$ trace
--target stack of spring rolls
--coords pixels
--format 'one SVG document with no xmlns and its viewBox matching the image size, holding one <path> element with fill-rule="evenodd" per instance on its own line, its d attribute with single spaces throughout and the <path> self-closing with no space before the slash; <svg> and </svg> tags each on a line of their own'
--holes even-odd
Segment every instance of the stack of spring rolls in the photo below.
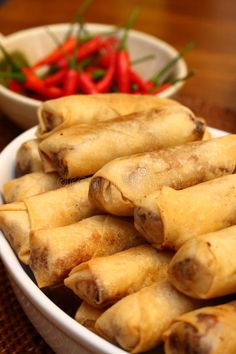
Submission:
<svg viewBox="0 0 236 354">
<path fill-rule="evenodd" d="M 0 206 L 0 227 L 20 260 L 30 267 L 40 288 L 63 284 L 81 299 L 81 304 L 75 315 L 76 321 L 115 344 L 132 353 L 140 353 L 156 347 L 163 342 L 166 354 L 216 354 L 221 353 L 236 354 L 236 302 L 233 297 L 236 291 L 236 173 L 236 135 L 228 135 L 220 138 L 210 139 L 203 120 L 195 116 L 191 110 L 174 101 L 151 96 L 119 94 L 102 94 L 98 95 L 65 97 L 43 103 L 38 111 L 39 125 L 35 139 L 24 143 L 16 153 L 16 178 L 5 183 L 2 194 L 6 203 Z"/>
</svg>

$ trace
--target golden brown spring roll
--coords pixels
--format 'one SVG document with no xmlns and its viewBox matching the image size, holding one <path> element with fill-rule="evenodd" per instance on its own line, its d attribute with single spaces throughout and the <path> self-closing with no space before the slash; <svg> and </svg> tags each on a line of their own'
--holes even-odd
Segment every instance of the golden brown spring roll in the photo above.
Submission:
<svg viewBox="0 0 236 354">
<path fill-rule="evenodd" d="M 199 303 L 195 300 L 187 297 L 173 288 L 167 280 L 163 280 L 145 288 L 120 300 L 101 315 L 96 322 L 95 328 L 98 333 L 110 341 L 116 343 L 124 349 L 133 353 L 139 353 L 151 349 L 160 343 L 163 334 L 174 318 L 184 313 L 192 310 L 198 307 Z"/>
<path fill-rule="evenodd" d="M 206 141 L 204 140 L 208 140 L 212 139 L 212 136 L 210 130 L 209 132 L 209 128 L 207 128 L 206 127 L 205 132 L 202 139 L 202 140 Z"/>
<path fill-rule="evenodd" d="M 62 187 L 63 181 L 56 173 L 50 173 L 46 174 L 43 172 L 34 172 L 25 175 L 21 177 L 13 179 L 7 182 L 3 186 L 3 197 L 5 202 L 8 203 L 19 201 L 21 201 L 26 198 L 39 194 L 52 190 Z"/>
<path fill-rule="evenodd" d="M 236 245 L 236 226 L 233 226 L 216 232 L 203 235 L 189 240 L 180 248 L 174 257 L 170 265 L 169 272 L 169 277 L 172 284 L 180 291 L 192 297 L 206 299 L 226 295 L 232 293 L 236 293 L 236 259 L 235 255 Z"/>
<path fill-rule="evenodd" d="M 79 264 L 86 261 L 94 257 L 98 257 L 112 254 L 143 243 L 143 239 L 135 229 L 133 223 L 114 217 L 105 215 L 95 216 L 83 220 L 77 223 L 62 227 L 44 230 L 32 231 L 30 235 L 30 265 L 39 286 L 44 287 L 59 283 L 65 279 L 73 268 Z"/>
<path fill-rule="evenodd" d="M 118 157 L 146 151 L 158 150 L 165 147 L 181 144 L 201 139 L 204 133 L 205 127 L 201 121 L 194 117 L 193 113 L 185 107 L 177 105 L 144 111 L 104 122 L 100 122 L 94 125 L 77 125 L 55 133 L 44 140 L 40 143 L 39 147 L 43 163 L 46 161 L 44 168 L 47 173 L 49 164 L 62 176 L 68 178 L 91 175 L 108 162 Z"/>
<path fill-rule="evenodd" d="M 21 145 L 17 152 L 16 157 L 16 175 L 19 176 L 29 173 L 34 172 L 43 171 L 43 168 L 40 155 L 39 156 L 39 151 L 38 149 L 39 143 L 37 139 L 33 139 L 25 142 Z"/>
<path fill-rule="evenodd" d="M 96 210 L 88 199 L 88 189 L 90 179 L 86 179 L 67 185 L 59 189 L 58 189 L 24 199 L 24 201 L 0 205 L 0 221 L 1 219 L 0 229 L 7 235 L 11 235 L 8 238 L 13 248 L 23 262 L 28 263 L 29 259 L 29 230 L 37 230 L 47 228 L 53 228 L 70 224 L 95 214 Z M 27 236 L 21 237 L 19 232 L 14 232 L 18 227 L 22 234 Z M 12 219 L 10 223 L 5 221 L 8 216 Z M 24 258 L 21 257 L 21 249 L 24 249 Z M 11 216 L 15 214 L 15 219 Z M 18 212 L 21 216 L 18 217 Z"/>
<path fill-rule="evenodd" d="M 68 97 L 64 97 L 44 102 L 38 110 L 38 121 L 39 119 L 38 137 L 42 139 L 55 132 L 69 127 L 73 125 L 82 123 L 91 124 L 97 123 L 99 121 L 104 121 L 143 110 L 149 108 L 160 108 L 164 106 L 177 105 L 178 103 L 172 100 L 166 99 L 161 99 L 155 96 L 123 94 L 112 93 L 112 94 L 80 95 L 76 95 Z"/>
<path fill-rule="evenodd" d="M 164 333 L 165 349 L 165 354 L 178 354 L 176 353 L 187 354 L 193 353 L 200 354 L 235 354 L 236 350 L 236 301 L 235 301 L 218 306 L 206 307 L 187 313 L 176 318 L 172 323 L 168 330 Z"/>
<path fill-rule="evenodd" d="M 134 213 L 135 225 L 139 231 L 153 246 L 157 248 L 178 250 L 182 244 L 191 238 L 210 232 L 213 232 L 236 224 L 236 175 L 228 175 L 181 190 L 177 191 L 169 187 L 163 187 L 161 191 L 154 193 L 140 201 L 140 207 L 136 208 Z"/>
<path fill-rule="evenodd" d="M 97 308 L 95 308 L 85 302 L 82 302 L 80 306 L 76 312 L 75 316 L 75 320 L 85 327 L 94 332 L 96 332 L 95 328 L 95 324 L 96 320 L 101 316 L 101 314 L 105 311 Z"/>
<path fill-rule="evenodd" d="M 139 200 L 148 194 L 161 189 L 164 185 L 172 187 L 175 189 L 182 189 L 227 174 L 235 173 L 236 167 L 236 135 L 230 135 L 214 139 L 208 141 L 191 143 L 154 152 L 139 154 L 117 159 L 107 164 L 95 174 L 91 182 L 89 194 L 94 203 L 102 210 L 117 215 L 132 215 L 134 206 L 137 206 Z"/>
<path fill-rule="evenodd" d="M 150 285 L 155 282 L 167 277 L 167 270 L 172 254 L 164 252 L 158 252 L 152 247 L 148 245 L 140 245 L 142 246 L 133 247 L 125 251 L 114 254 L 110 256 L 95 258 L 81 264 L 74 268 L 69 275 L 69 277 L 64 280 L 64 284 L 83 300 L 93 306 L 101 308 L 116 302 L 120 299 L 145 287 Z"/>
<path fill-rule="evenodd" d="M 30 232 L 28 216 L 26 211 L 24 209 L 24 203 L 19 203 L 19 210 L 15 211 L 14 210 L 10 211 L 0 211 L 0 230 L 2 231 L 19 258 L 23 263 L 27 264 L 29 260 L 29 232 Z M 21 211 L 20 209 L 21 207 L 23 207 Z"/>
</svg>

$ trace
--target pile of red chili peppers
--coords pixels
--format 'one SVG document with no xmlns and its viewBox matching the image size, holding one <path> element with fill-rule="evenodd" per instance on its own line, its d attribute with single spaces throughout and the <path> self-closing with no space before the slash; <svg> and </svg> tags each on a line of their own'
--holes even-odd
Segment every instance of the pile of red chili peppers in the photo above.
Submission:
<svg viewBox="0 0 236 354">
<path fill-rule="evenodd" d="M 112 92 L 142 94 L 157 94 L 162 92 L 178 81 L 184 80 L 193 75 L 192 71 L 185 77 L 173 80 L 170 79 L 163 82 L 163 78 L 166 74 L 182 56 L 192 48 L 193 44 L 189 43 L 181 52 L 149 80 L 145 81 L 133 68 L 135 64 L 145 60 L 153 59 L 152 55 L 131 62 L 127 44 L 128 32 L 135 20 L 136 14 L 132 14 L 126 26 L 123 30 L 123 34 L 119 37 L 112 34 L 101 34 L 91 35 L 87 34 L 76 36 L 71 34 L 50 53 L 30 67 L 18 65 L 1 44 L 0 47 L 5 59 L 9 65 L 10 70 L 0 72 L 0 79 L 3 78 L 7 80 L 7 87 L 11 90 L 18 93 L 41 100 L 46 100 L 79 93 L 87 94 L 91 94 Z M 79 23 L 79 29 L 84 28 L 84 24 Z M 38 73 L 44 69 L 44 73 Z"/>
</svg>

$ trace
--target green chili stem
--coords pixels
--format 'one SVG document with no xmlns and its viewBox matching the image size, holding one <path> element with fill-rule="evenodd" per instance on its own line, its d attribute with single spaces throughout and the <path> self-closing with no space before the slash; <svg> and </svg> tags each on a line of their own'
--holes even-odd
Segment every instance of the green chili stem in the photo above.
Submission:
<svg viewBox="0 0 236 354">
<path fill-rule="evenodd" d="M 24 83 L 25 79 L 25 75 L 23 73 L 17 72 L 0 72 L 0 78 L 9 79 L 15 79 L 19 82 Z"/>
<path fill-rule="evenodd" d="M 133 25 L 137 18 L 139 14 L 139 9 L 135 8 L 131 14 L 130 18 L 128 20 L 126 25 L 125 25 L 123 37 L 121 38 L 120 45 L 120 49 L 126 49 L 127 45 L 127 40 L 129 31 L 133 26 Z"/>
<path fill-rule="evenodd" d="M 154 55 L 149 55 L 135 59 L 131 62 L 132 67 L 133 66 L 135 65 L 146 61 L 155 59 L 156 56 Z"/>
<path fill-rule="evenodd" d="M 172 86 L 173 85 L 181 81 L 184 81 L 188 79 L 196 74 L 196 70 L 191 70 L 191 71 L 187 73 L 184 77 L 180 78 L 177 78 L 171 81 Z"/>
<path fill-rule="evenodd" d="M 95 81 L 100 79 L 105 75 L 105 71 L 106 70 L 100 69 L 97 70 L 92 73 L 92 79 Z"/>
<path fill-rule="evenodd" d="M 10 55 L 5 49 L 3 45 L 0 42 L 0 49 L 3 54 L 3 55 L 5 59 L 9 64 L 11 66 L 12 70 L 17 71 L 21 70 L 20 69 L 20 66 L 16 63 L 15 62 Z"/>
<path fill-rule="evenodd" d="M 185 47 L 181 49 L 177 56 L 171 60 L 165 65 L 163 67 L 151 80 L 155 85 L 158 85 L 160 80 L 163 75 L 167 72 L 175 65 L 177 61 L 185 55 L 196 46 L 194 42 L 189 42 Z"/>
</svg>

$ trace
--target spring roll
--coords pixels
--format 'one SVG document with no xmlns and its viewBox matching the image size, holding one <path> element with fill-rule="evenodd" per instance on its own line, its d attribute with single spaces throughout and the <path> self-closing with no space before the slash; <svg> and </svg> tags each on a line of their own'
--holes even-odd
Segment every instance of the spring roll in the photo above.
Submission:
<svg viewBox="0 0 236 354">
<path fill-rule="evenodd" d="M 178 290 L 192 297 L 206 299 L 226 295 L 232 293 L 236 293 L 236 259 L 235 255 L 236 245 L 236 226 L 234 226 L 215 232 L 199 236 L 188 241 L 180 248 L 174 257 L 170 265 L 169 272 L 170 281 Z"/>
<path fill-rule="evenodd" d="M 61 282 L 67 277 L 71 270 L 79 264 L 88 260 L 94 257 L 98 257 L 112 254 L 143 243 L 143 239 L 135 229 L 132 222 L 127 221 L 114 217 L 106 215 L 92 216 L 77 223 L 62 227 L 44 230 L 32 231 L 30 235 L 30 265 L 39 287 L 50 286 Z"/>
<path fill-rule="evenodd" d="M 135 226 L 139 231 L 153 246 L 157 248 L 177 250 L 182 246 L 182 244 L 191 238 L 207 233 L 216 231 L 236 224 L 236 175 L 228 175 L 181 190 L 177 191 L 172 188 L 164 186 L 160 192 L 156 192 L 140 201 L 140 206 L 136 208 L 134 214 Z"/>
<path fill-rule="evenodd" d="M 138 201 L 146 195 L 159 190 L 165 185 L 177 189 L 181 189 L 228 174 L 234 173 L 236 169 L 236 135 L 228 135 L 223 137 L 202 142 L 197 142 L 166 149 L 156 152 L 145 153 L 117 159 L 107 164 L 95 174 L 91 182 L 89 193 L 91 199 L 100 209 L 115 215 L 133 215 L 134 206 L 138 206 Z"/>
<path fill-rule="evenodd" d="M 29 258 L 29 235 L 30 229 L 28 216 L 23 203 L 18 203 L 20 208 L 16 211 L 12 210 L 13 211 L 0 211 L 0 229 L 4 234 L 6 238 L 15 252 L 23 263 L 28 264 Z"/>
<path fill-rule="evenodd" d="M 193 353 L 200 354 L 235 354 L 236 350 L 236 301 L 232 301 L 232 302 L 217 306 L 207 307 L 195 310 L 180 316 L 174 320 L 168 330 L 164 333 L 165 349 L 165 354 L 178 354 L 176 353 L 187 354 Z"/>
<path fill-rule="evenodd" d="M 212 139 L 212 137 L 211 133 L 207 127 L 205 130 L 205 132 L 203 136 L 202 140 L 208 140 Z"/>
<path fill-rule="evenodd" d="M 96 320 L 101 316 L 101 314 L 105 311 L 97 308 L 95 308 L 85 302 L 82 302 L 80 306 L 76 312 L 75 316 L 75 320 L 85 327 L 94 332 L 96 332 L 95 328 L 95 324 Z"/>
<path fill-rule="evenodd" d="M 167 280 L 162 280 L 122 299 L 112 306 L 101 315 L 96 322 L 95 329 L 98 333 L 110 341 L 116 343 L 124 349 L 132 353 L 139 353 L 150 349 L 158 345 L 161 341 L 162 336 L 164 332 L 168 327 L 174 318 L 184 313 L 192 310 L 198 307 L 199 303 L 195 300 L 187 297 L 173 288 Z"/>
<path fill-rule="evenodd" d="M 33 172 L 17 178 L 11 180 L 7 182 L 3 185 L 3 197 L 5 202 L 8 203 L 19 201 L 23 201 L 26 198 L 46 192 L 52 190 L 56 189 L 62 186 L 63 180 L 55 173 L 50 173 L 46 174 L 43 172 Z"/>
<path fill-rule="evenodd" d="M 55 133 L 40 143 L 39 148 L 46 173 L 50 164 L 62 177 L 70 178 L 84 176 L 88 176 L 94 173 L 105 164 L 115 158 L 136 153 L 147 151 L 158 150 L 165 147 L 181 144 L 201 139 L 204 133 L 205 127 L 201 120 L 196 119 L 192 112 L 186 108 L 182 106 L 175 105 L 156 109 L 149 110 L 114 119 L 106 122 L 100 122 L 95 125 L 77 125 Z"/>
<path fill-rule="evenodd" d="M 38 149 L 39 143 L 37 139 L 33 139 L 23 143 L 18 150 L 16 156 L 16 174 L 17 176 L 21 176 L 28 173 L 34 172 L 43 171 L 43 167 Z"/>
<path fill-rule="evenodd" d="M 23 202 L 17 202 L 0 205 L 0 229 L 4 232 L 6 236 L 9 235 L 8 239 L 16 253 L 23 262 L 28 264 L 29 260 L 29 231 L 43 229 L 48 229 L 71 224 L 97 213 L 97 211 L 88 199 L 88 189 L 90 179 L 86 179 L 67 185 L 59 189 L 58 189 L 24 199 Z M 20 232 L 14 232 L 18 228 L 25 237 L 21 236 Z M 24 258 L 21 257 L 22 249 L 24 250 Z M 9 218 L 12 219 L 10 223 L 5 220 Z"/>
<path fill-rule="evenodd" d="M 170 253 L 158 252 L 149 245 L 140 245 L 142 246 L 133 247 L 125 251 L 114 254 L 110 256 L 95 258 L 81 264 L 73 269 L 69 275 L 69 277 L 64 280 L 64 284 L 83 300 L 95 307 L 102 308 L 116 302 L 120 299 L 153 283 L 167 277 L 167 270 L 172 255 Z"/>
<path fill-rule="evenodd" d="M 144 110 L 148 108 L 160 108 L 164 106 L 177 105 L 178 103 L 172 100 L 166 99 L 161 99 L 157 97 L 145 95 L 120 94 L 114 93 L 112 94 L 82 95 L 78 95 L 51 100 L 43 103 L 38 110 L 38 114 L 39 126 L 37 134 L 40 139 L 43 139 L 55 132 L 81 123 L 91 124 L 112 119 L 121 116 Z"/>
</svg>

